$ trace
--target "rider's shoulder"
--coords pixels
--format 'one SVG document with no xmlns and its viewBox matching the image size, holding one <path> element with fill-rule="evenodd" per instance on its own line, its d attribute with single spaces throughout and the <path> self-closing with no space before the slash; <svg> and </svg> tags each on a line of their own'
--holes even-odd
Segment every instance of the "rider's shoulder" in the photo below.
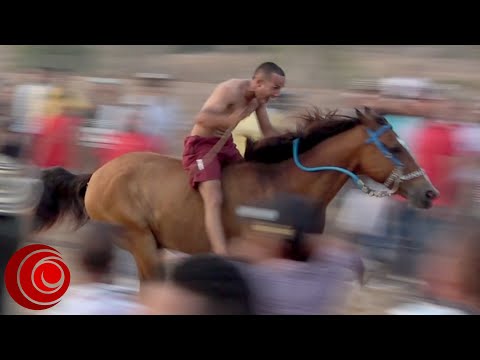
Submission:
<svg viewBox="0 0 480 360">
<path fill-rule="evenodd" d="M 248 85 L 249 81 L 249 80 L 245 79 L 241 79 L 234 78 L 223 81 L 219 84 L 218 84 L 217 88 L 219 89 L 223 89 L 225 91 L 230 91 L 234 92 L 242 90 L 244 88 Z"/>
</svg>

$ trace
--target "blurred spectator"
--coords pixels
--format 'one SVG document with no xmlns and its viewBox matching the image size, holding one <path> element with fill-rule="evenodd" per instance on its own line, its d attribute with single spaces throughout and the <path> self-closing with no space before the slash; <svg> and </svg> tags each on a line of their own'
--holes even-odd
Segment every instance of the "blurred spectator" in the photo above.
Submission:
<svg viewBox="0 0 480 360">
<path fill-rule="evenodd" d="M 17 85 L 14 90 L 11 113 L 15 125 L 15 130 L 32 134 L 36 134 L 41 126 L 41 120 L 44 115 L 44 105 L 47 100 L 48 95 L 52 87 L 48 84 L 30 83 Z"/>
<path fill-rule="evenodd" d="M 434 185 L 439 190 L 440 196 L 433 202 L 433 207 L 426 212 L 417 211 L 415 222 L 409 222 L 408 226 L 415 228 L 415 246 L 420 252 L 425 245 L 424 241 L 429 234 L 439 232 L 450 224 L 457 205 L 457 183 L 455 175 L 458 171 L 457 160 L 459 154 L 455 145 L 455 133 L 458 127 L 455 123 L 460 120 L 451 110 L 452 102 L 445 100 L 425 101 L 425 105 L 433 110 L 427 111 L 430 115 L 426 117 L 422 127 L 416 132 L 412 145 L 418 164 L 426 173 Z"/>
<path fill-rule="evenodd" d="M 32 150 L 33 161 L 37 166 L 44 167 L 48 167 L 59 166 L 67 168 L 75 168 L 78 160 L 77 157 L 78 132 L 83 120 L 78 115 L 78 107 L 83 105 L 77 103 L 75 100 L 65 94 L 64 90 L 56 88 L 51 95 L 57 100 L 50 112 L 51 116 L 43 118 L 41 129 L 33 145 L 33 152 Z"/>
<path fill-rule="evenodd" d="M 14 87 L 9 81 L 3 80 L 0 84 L 0 124 L 2 125 L 6 123 L 11 123 L 12 119 L 12 109 L 13 91 Z"/>
<path fill-rule="evenodd" d="M 456 160 L 455 135 L 456 127 L 453 122 L 458 121 L 453 112 L 448 111 L 451 104 L 447 99 L 418 99 L 416 106 L 425 116 L 421 122 L 416 117 L 407 117 L 408 121 L 399 127 L 399 134 L 403 135 L 419 165 L 426 173 L 434 185 L 440 191 L 440 196 L 435 200 L 433 208 L 425 212 L 412 207 L 402 198 L 395 196 L 396 202 L 391 202 L 388 213 L 387 240 L 395 244 L 396 254 L 392 269 L 395 275 L 410 277 L 416 274 L 422 252 L 426 246 L 425 242 L 428 234 L 434 233 L 448 226 L 448 220 L 452 213 L 452 209 L 456 206 L 455 196 L 456 186 L 455 182 Z M 389 120 L 398 121 L 398 117 L 388 116 Z"/>
<path fill-rule="evenodd" d="M 7 264 L 14 252 L 20 248 L 26 237 L 29 231 L 28 213 L 40 197 L 42 189 L 33 169 L 28 168 L 20 156 L 20 149 L 18 145 L 10 136 L 7 128 L 5 125 L 0 128 L 0 187 L 3 191 L 0 191 L 0 314 L 5 313 L 6 291 L 4 287 L 4 274 Z"/>
<path fill-rule="evenodd" d="M 343 231 L 354 237 L 356 243 L 361 245 L 365 254 L 371 258 L 383 263 L 391 261 L 395 246 L 394 239 L 386 236 L 387 229 L 389 225 L 388 219 L 385 215 L 391 205 L 392 199 L 387 197 L 383 198 L 378 198 L 366 196 L 363 192 L 359 191 L 357 186 L 352 183 L 348 183 L 344 187 L 342 196 L 339 199 L 338 211 L 333 221 L 335 225 Z M 368 187 L 375 188 L 381 188 L 381 185 L 368 178 L 362 179 Z M 358 211 L 359 208 L 365 209 L 368 208 L 369 212 L 363 211 Z"/>
<path fill-rule="evenodd" d="M 458 127 L 454 124 L 461 119 L 447 117 L 455 115 L 445 109 L 442 113 L 436 113 L 430 112 L 430 116 L 426 117 L 423 125 L 419 128 L 414 137 L 412 145 L 419 165 L 423 168 L 433 183 L 440 192 L 440 196 L 433 202 L 438 207 L 453 207 L 455 186 L 452 176 L 455 170 L 455 163 L 454 158 L 457 154 L 455 146 L 455 132 Z M 449 102 L 445 102 L 445 106 L 449 106 Z"/>
<path fill-rule="evenodd" d="M 456 177 L 458 184 L 457 198 L 458 202 L 458 212 L 464 217 L 468 217 L 480 219 L 480 155 L 475 157 L 471 157 L 464 159 L 462 168 L 458 173 Z"/>
<path fill-rule="evenodd" d="M 141 125 L 141 131 L 150 137 L 151 145 L 154 149 L 158 142 L 164 145 L 160 148 L 156 149 L 159 153 L 160 151 L 171 153 L 176 145 L 174 141 L 178 138 L 180 134 L 186 131 L 185 126 L 180 120 L 180 114 L 181 108 L 178 102 L 172 95 L 172 79 L 166 74 L 159 74 L 141 73 L 135 75 L 136 88 L 134 92 L 122 98 L 122 103 L 132 106 L 137 106 L 143 113 L 143 121 Z"/>
<path fill-rule="evenodd" d="M 153 151 L 151 152 L 157 151 L 162 154 L 166 149 L 166 145 L 158 138 L 155 146 L 150 142 L 150 137 L 139 131 L 142 120 L 140 112 L 132 112 L 127 121 L 125 130 L 118 132 L 114 132 L 110 137 L 111 147 L 103 148 L 99 148 L 99 156 L 102 165 L 111 160 L 122 155 L 132 152 Z"/>
<path fill-rule="evenodd" d="M 4 278 L 6 267 L 11 257 L 19 248 L 24 239 L 24 233 L 21 228 L 22 227 L 21 220 L 16 214 L 7 214 L 2 210 L 0 213 L 0 235 L 1 239 L 0 244 L 0 315 L 5 314 L 6 312 L 7 290 L 5 289 Z"/>
<path fill-rule="evenodd" d="M 460 156 L 459 169 L 455 177 L 457 184 L 457 196 L 459 211 L 463 216 L 468 216 L 480 219 L 480 142 L 478 141 L 480 134 L 480 125 L 475 123 L 462 123 L 456 132 L 456 145 Z"/>
<path fill-rule="evenodd" d="M 477 224 L 473 222 L 461 222 L 435 238 L 425 255 L 422 265 L 417 274 L 424 283 L 420 289 L 424 300 L 399 304 L 393 308 L 389 309 L 388 313 L 398 315 L 467 315 L 480 314 L 480 288 L 478 280 L 478 275 L 480 268 L 480 235 Z"/>
<path fill-rule="evenodd" d="M 137 301 L 136 295 L 132 291 L 113 284 L 114 274 L 112 270 L 114 261 L 114 242 L 121 234 L 118 229 L 109 224 L 95 223 L 90 223 L 81 237 L 80 269 L 85 273 L 85 280 L 83 284 L 71 285 L 65 295 L 59 303 L 50 309 L 46 313 L 54 315 L 127 315 L 137 313 L 140 306 Z"/>
<path fill-rule="evenodd" d="M 347 299 L 349 284 L 356 274 L 357 278 L 363 279 L 363 263 L 349 244 L 330 236 L 320 235 L 324 226 L 324 207 L 298 195 L 282 194 L 271 200 L 266 200 L 238 208 L 237 213 L 245 223 L 244 236 L 233 243 L 229 252 L 237 259 L 235 263 L 242 269 L 251 286 L 253 297 L 255 312 L 262 315 L 304 315 L 329 314 L 338 312 Z"/>
<path fill-rule="evenodd" d="M 144 286 L 141 291 L 141 301 L 145 308 L 143 314 L 170 315 L 253 315 L 250 300 L 251 295 L 247 284 L 242 275 L 234 265 L 219 256 L 207 254 L 208 255 L 196 255 L 179 260 L 174 266 L 170 277 L 164 271 L 159 271 L 159 275 L 156 281 L 151 281 Z"/>
<path fill-rule="evenodd" d="M 93 78 L 89 80 L 93 86 L 90 99 L 93 107 L 93 111 L 91 125 L 96 128 L 116 130 L 121 130 L 125 128 L 126 119 L 128 114 L 131 110 L 131 108 L 121 105 L 119 101 L 122 93 L 123 82 L 119 79 L 101 78 Z"/>
</svg>

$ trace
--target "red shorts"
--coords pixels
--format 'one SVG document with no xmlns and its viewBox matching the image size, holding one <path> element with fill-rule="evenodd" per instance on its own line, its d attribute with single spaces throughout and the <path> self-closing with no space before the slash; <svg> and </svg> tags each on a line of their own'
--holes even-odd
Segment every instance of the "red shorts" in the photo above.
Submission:
<svg viewBox="0 0 480 360">
<path fill-rule="evenodd" d="M 202 159 L 220 139 L 219 137 L 211 137 L 189 136 L 184 140 L 184 149 L 182 162 L 184 169 L 189 172 L 190 185 L 196 189 L 199 183 L 211 180 L 221 180 L 221 169 L 227 165 L 233 163 L 243 161 L 243 159 L 234 142 L 232 136 L 227 140 L 223 147 L 202 170 L 199 170 L 197 166 L 197 160 Z"/>
</svg>

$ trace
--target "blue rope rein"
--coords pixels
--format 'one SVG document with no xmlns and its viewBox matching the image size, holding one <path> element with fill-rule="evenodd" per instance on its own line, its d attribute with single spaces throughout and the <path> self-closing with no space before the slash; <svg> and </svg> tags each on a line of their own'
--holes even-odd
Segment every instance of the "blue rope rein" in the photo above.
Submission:
<svg viewBox="0 0 480 360">
<path fill-rule="evenodd" d="M 295 138 L 293 142 L 293 158 L 295 163 L 297 167 L 304 171 L 308 172 L 327 171 L 329 170 L 341 172 L 349 176 L 362 191 L 368 192 L 368 188 L 366 187 L 364 183 L 357 175 L 350 171 L 346 169 L 334 166 L 307 167 L 301 164 L 298 156 L 299 138 Z M 391 125 L 384 125 L 377 130 L 373 131 L 369 129 L 366 130 L 370 136 L 366 143 L 367 144 L 372 143 L 376 145 L 379 150 L 397 166 L 401 166 L 403 165 L 383 144 L 378 138 L 387 131 L 392 129 Z"/>
<path fill-rule="evenodd" d="M 302 170 L 308 172 L 326 171 L 327 170 L 338 171 L 350 176 L 357 186 L 362 190 L 364 183 L 357 175 L 350 171 L 346 169 L 334 166 L 307 167 L 301 164 L 298 157 L 298 148 L 300 139 L 296 138 L 293 142 L 293 158 L 296 165 L 298 167 Z"/>
</svg>

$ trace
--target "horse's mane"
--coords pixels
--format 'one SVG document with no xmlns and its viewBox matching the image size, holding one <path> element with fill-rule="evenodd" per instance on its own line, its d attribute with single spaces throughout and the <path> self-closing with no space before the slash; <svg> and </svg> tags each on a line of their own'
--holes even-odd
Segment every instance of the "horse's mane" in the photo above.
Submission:
<svg viewBox="0 0 480 360">
<path fill-rule="evenodd" d="M 303 153 L 311 149 L 320 142 L 346 131 L 360 124 L 359 119 L 345 115 L 339 115 L 336 110 L 323 114 L 318 108 L 314 107 L 312 111 L 308 111 L 304 114 L 300 114 L 297 118 L 304 123 L 297 126 L 296 132 L 290 132 L 274 137 L 262 139 L 254 142 L 248 137 L 245 152 L 245 160 L 250 162 L 273 163 L 277 163 L 292 158 L 293 142 L 296 138 L 300 138 L 299 149 L 299 154 Z"/>
</svg>

